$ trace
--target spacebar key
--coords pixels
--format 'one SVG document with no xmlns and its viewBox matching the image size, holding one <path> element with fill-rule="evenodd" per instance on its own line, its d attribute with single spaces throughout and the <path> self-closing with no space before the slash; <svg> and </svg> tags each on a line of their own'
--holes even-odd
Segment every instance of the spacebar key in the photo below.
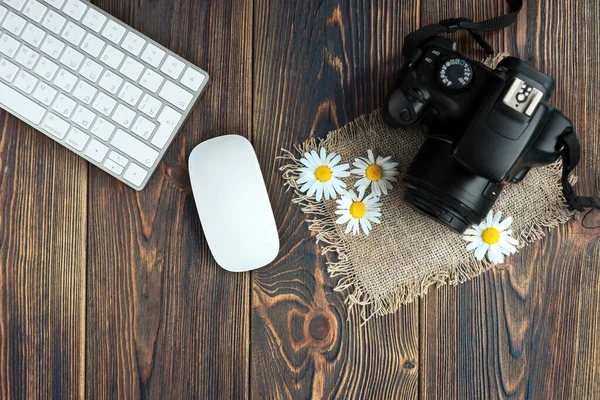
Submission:
<svg viewBox="0 0 600 400">
<path fill-rule="evenodd" d="M 0 82 L 0 105 L 8 111 L 15 113 L 21 118 L 31 122 L 36 125 L 39 125 L 47 110 L 8 86 Z"/>
<path fill-rule="evenodd" d="M 111 145 L 132 158 L 149 168 L 151 168 L 154 164 L 159 155 L 159 153 L 147 145 L 121 130 L 117 130 L 111 142 Z"/>
</svg>

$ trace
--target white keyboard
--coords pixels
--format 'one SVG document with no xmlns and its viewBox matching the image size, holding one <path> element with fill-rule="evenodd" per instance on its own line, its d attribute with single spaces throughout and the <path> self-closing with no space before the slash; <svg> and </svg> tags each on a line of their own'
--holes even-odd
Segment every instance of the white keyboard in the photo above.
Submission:
<svg viewBox="0 0 600 400">
<path fill-rule="evenodd" d="M 80 0 L 0 0 L 0 107 L 137 190 L 143 189 L 175 136 L 190 113 L 209 81 L 207 73 L 91 4 Z"/>
</svg>

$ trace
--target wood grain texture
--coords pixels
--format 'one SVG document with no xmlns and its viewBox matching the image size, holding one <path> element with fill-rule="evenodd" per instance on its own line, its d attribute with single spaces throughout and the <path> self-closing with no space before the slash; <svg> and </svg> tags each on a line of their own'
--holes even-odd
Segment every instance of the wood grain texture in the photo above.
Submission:
<svg viewBox="0 0 600 400">
<path fill-rule="evenodd" d="M 202 234 L 191 191 L 187 167 L 187 156 L 196 144 L 212 137 L 235 132 L 250 137 L 252 104 L 251 75 L 252 1 L 188 1 L 130 2 L 99 0 L 96 4 L 209 72 L 213 83 L 170 148 L 152 180 L 143 192 L 136 193 L 96 169 L 90 169 L 90 189 L 92 204 L 89 215 L 88 267 L 86 394 L 91 398 L 247 398 L 250 288 L 250 274 L 230 274 L 219 268 L 212 259 Z"/>
<path fill-rule="evenodd" d="M 472 398 L 600 399 L 600 212 L 587 212 L 512 258 L 510 264 L 457 287 L 432 288 L 425 298 L 362 327 L 356 313 L 349 316 L 341 294 L 334 291 L 335 281 L 326 274 L 326 258 L 307 229 L 306 217 L 291 203 L 292 193 L 283 191 L 276 155 L 309 137 L 319 137 L 380 106 L 402 62 L 402 37 L 419 26 L 462 14 L 480 20 L 506 11 L 505 0 L 418 0 L 297 0 L 290 2 L 271 0 L 148 0 L 140 1 L 92 0 L 97 5 L 210 72 L 212 83 L 144 192 L 136 193 L 6 113 L 0 111 L 0 399 L 25 398 L 321 399 Z M 271 266 L 250 274 L 228 274 L 215 265 L 202 234 L 190 188 L 186 157 L 201 140 L 235 132 L 253 140 L 275 211 L 282 245 L 280 256 Z M 600 194 L 600 66 L 600 4 L 594 0 L 551 0 L 543 3 L 527 2 L 515 26 L 487 36 L 496 49 L 511 52 L 558 79 L 553 103 L 575 122 L 584 152 L 578 172 L 580 193 Z M 452 35 L 470 57 L 482 56 L 465 33 Z"/>
<path fill-rule="evenodd" d="M 273 265 L 253 274 L 251 394 L 255 398 L 416 398 L 418 394 L 418 305 L 414 304 L 389 317 L 373 320 L 362 328 L 355 313 L 349 319 L 342 295 L 333 291 L 336 281 L 327 277 L 325 261 L 307 230 L 305 216 L 295 207 L 289 207 L 293 194 L 281 192 L 282 182 L 273 161 L 280 151 L 312 136 L 319 137 L 380 106 L 394 73 L 400 65 L 401 27 L 407 32 L 416 26 L 417 9 L 409 3 L 400 6 L 396 1 L 318 2 L 305 0 L 293 2 L 293 6 L 274 1 L 262 1 L 255 4 L 255 94 L 254 143 L 260 158 L 276 212 L 282 243 L 281 258 Z"/>
<path fill-rule="evenodd" d="M 421 301 L 422 372 L 420 380 L 424 396 L 430 398 L 454 397 L 459 398 L 598 398 L 598 393 L 598 287 L 600 230 L 597 211 L 585 215 L 553 232 L 540 243 L 529 247 L 513 258 L 506 268 L 493 270 L 482 277 L 455 288 L 445 288 L 432 292 Z M 528 2 L 516 25 L 502 33 L 487 36 L 496 48 L 514 54 L 557 79 L 557 89 L 552 102 L 574 121 L 583 147 L 582 161 L 578 170 L 580 193 L 599 194 L 597 161 L 600 157 L 599 84 L 600 69 L 597 64 L 599 34 L 598 25 L 599 14 L 598 3 L 591 1 L 552 1 L 542 4 Z M 484 7 L 474 7 L 472 1 L 460 1 L 459 13 L 478 20 L 506 9 L 503 2 L 486 2 Z M 424 2 L 422 14 L 427 23 L 451 16 L 454 1 Z M 470 56 L 480 54 L 473 45 L 468 46 Z M 466 45 L 465 34 L 460 43 Z"/>
<path fill-rule="evenodd" d="M 86 188 L 87 168 L 86 162 L 38 132 L 4 112 L 0 112 L 0 398 L 78 398 L 83 395 L 85 379 L 84 361 L 85 357 L 86 234 L 87 192 Z"/>
</svg>

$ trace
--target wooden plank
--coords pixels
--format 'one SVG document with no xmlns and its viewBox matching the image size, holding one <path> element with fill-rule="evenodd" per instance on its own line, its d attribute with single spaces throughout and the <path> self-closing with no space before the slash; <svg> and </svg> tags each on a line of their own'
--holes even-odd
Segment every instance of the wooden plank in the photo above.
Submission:
<svg viewBox="0 0 600 400">
<path fill-rule="evenodd" d="M 292 193 L 283 193 L 281 180 L 274 159 L 282 148 L 289 148 L 312 135 L 318 137 L 379 106 L 401 61 L 399 57 L 402 30 L 414 29 L 418 9 L 406 2 L 400 6 L 395 1 L 317 2 L 307 0 L 286 4 L 274 1 L 263 1 L 255 3 L 255 96 L 254 141 L 273 202 L 282 241 L 281 256 L 275 264 L 253 274 L 252 309 L 251 388 L 252 398 L 416 398 L 418 393 L 418 305 L 414 304 L 389 317 L 372 320 L 363 328 L 355 314 L 349 320 L 342 295 L 333 291 L 336 281 L 328 277 L 324 259 L 306 227 L 306 218 L 297 207 L 291 205 Z"/>
<path fill-rule="evenodd" d="M 130 2 L 99 0 L 98 5 L 209 72 L 212 84 L 170 149 L 157 172 L 143 192 L 137 193 L 97 170 L 90 170 L 90 190 L 93 205 L 90 209 L 87 320 L 88 347 L 86 395 L 96 398 L 243 398 L 248 396 L 248 366 L 250 274 L 229 274 L 214 263 L 202 234 L 191 191 L 187 168 L 187 154 L 202 140 L 229 133 L 251 135 L 252 95 L 251 87 L 252 33 L 252 1 L 212 2 L 184 1 Z"/>
<path fill-rule="evenodd" d="M 0 398 L 79 398 L 83 397 L 85 366 L 85 273 L 87 193 L 87 163 L 38 132 L 4 112 L 0 113 Z"/>
<path fill-rule="evenodd" d="M 456 397 L 495 398 L 499 397 L 538 398 L 594 398 L 598 391 L 598 333 L 597 303 L 600 299 L 597 285 L 599 223 L 595 212 L 553 232 L 541 242 L 522 251 L 503 269 L 496 269 L 479 278 L 455 288 L 449 287 L 430 292 L 421 302 L 422 372 L 420 379 L 424 397 Z M 552 102 L 575 122 L 583 147 L 583 159 L 578 171 L 580 178 L 578 189 L 581 193 L 598 193 L 598 172 L 595 167 L 599 154 L 599 70 L 591 54 L 598 54 L 599 31 L 593 16 L 598 16 L 598 4 L 590 1 L 571 2 L 560 0 L 539 5 L 530 2 L 520 16 L 518 25 L 504 32 L 490 36 L 496 48 L 511 52 L 557 79 L 557 90 Z M 471 8 L 471 2 L 462 1 L 457 9 L 453 1 L 440 1 L 435 8 L 424 5 L 422 15 L 429 22 L 457 15 L 474 16 L 475 20 L 495 15 L 506 9 L 503 2 L 487 1 L 482 8 Z"/>
</svg>

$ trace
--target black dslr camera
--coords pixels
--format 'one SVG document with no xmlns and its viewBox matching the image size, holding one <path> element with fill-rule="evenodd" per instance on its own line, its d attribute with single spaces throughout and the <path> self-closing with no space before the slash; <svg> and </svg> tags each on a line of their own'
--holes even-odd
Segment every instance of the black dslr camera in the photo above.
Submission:
<svg viewBox="0 0 600 400">
<path fill-rule="evenodd" d="M 411 54 L 406 54 L 407 63 L 401 72 L 399 85 L 389 96 L 383 108 L 383 117 L 387 124 L 397 127 L 423 123 L 430 129 L 425 142 L 411 164 L 405 178 L 405 200 L 410 206 L 461 233 L 470 226 L 483 220 L 497 199 L 506 184 L 520 182 L 532 167 L 551 164 L 561 156 L 561 136 L 572 131 L 572 122 L 547 102 L 556 87 L 554 79 L 533 68 L 521 60 L 511 57 L 504 59 L 494 71 L 480 63 L 468 59 L 459 53 L 456 42 L 437 36 L 428 40 Z"/>
</svg>

